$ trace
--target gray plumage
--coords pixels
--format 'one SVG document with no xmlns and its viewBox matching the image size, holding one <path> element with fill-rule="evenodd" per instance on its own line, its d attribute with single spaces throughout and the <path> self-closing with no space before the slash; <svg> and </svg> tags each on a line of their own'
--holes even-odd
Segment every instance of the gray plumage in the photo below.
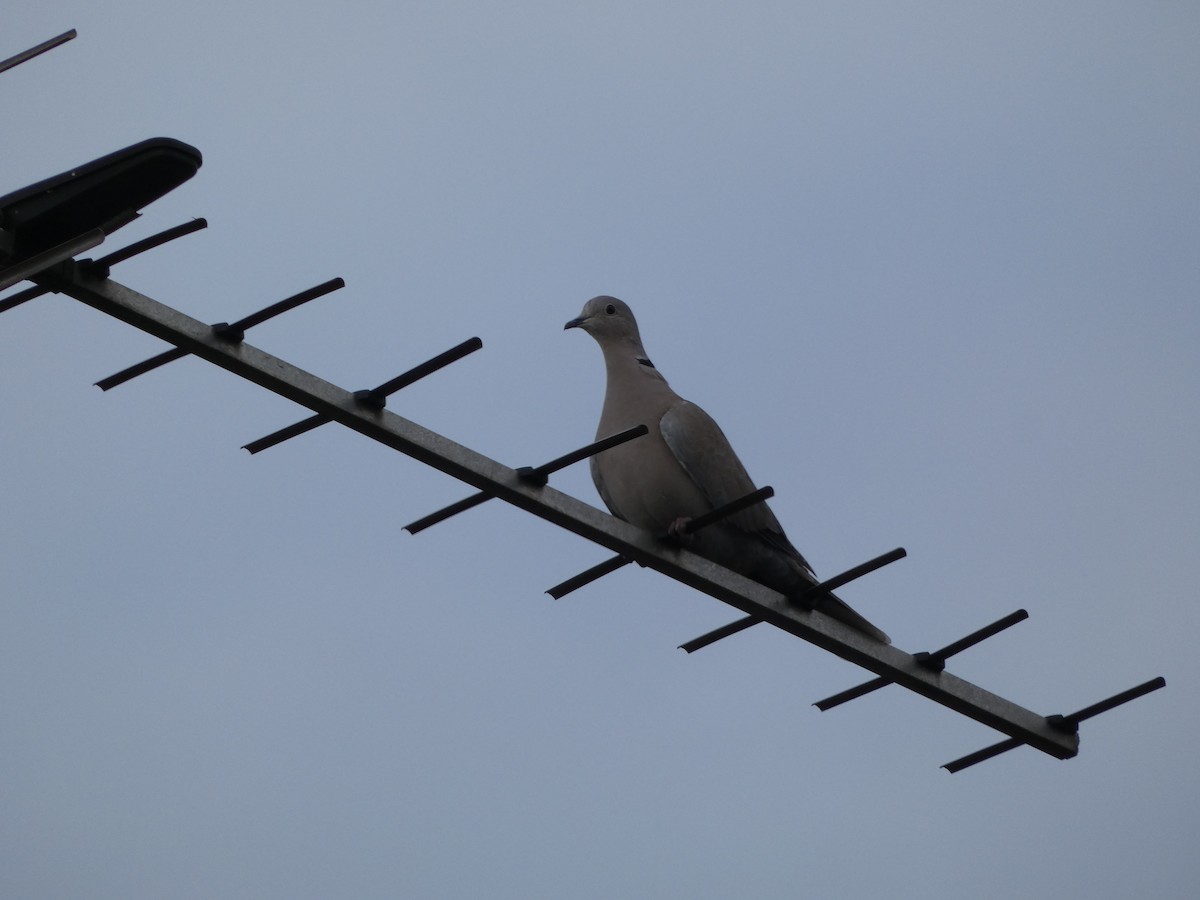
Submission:
<svg viewBox="0 0 1200 900">
<path fill-rule="evenodd" d="M 644 423 L 650 433 L 591 457 L 592 478 L 602 499 L 613 515 L 659 535 L 680 535 L 685 521 L 755 491 L 755 485 L 716 422 L 701 408 L 678 396 L 650 361 L 642 345 L 637 325 L 629 306 L 614 297 L 602 296 L 587 301 L 580 316 L 566 323 L 565 328 L 579 328 L 590 334 L 602 348 L 607 374 L 607 386 L 597 434 L 598 439 Z M 735 514 L 684 539 L 688 549 L 791 597 L 798 597 L 818 581 L 812 569 L 788 539 L 765 501 Z M 864 633 L 886 643 L 889 637 L 828 592 L 816 605 L 825 612 Z"/>
</svg>

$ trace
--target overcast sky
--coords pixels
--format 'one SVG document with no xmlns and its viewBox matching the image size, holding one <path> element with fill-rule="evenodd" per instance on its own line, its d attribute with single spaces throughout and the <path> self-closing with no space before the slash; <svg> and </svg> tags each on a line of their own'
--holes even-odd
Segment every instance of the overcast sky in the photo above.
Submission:
<svg viewBox="0 0 1200 900">
<path fill-rule="evenodd" d="M 593 294 L 617 294 L 637 311 L 648 351 L 674 388 L 720 421 L 798 547 L 824 576 L 901 545 L 910 557 L 842 592 L 905 651 L 932 650 L 1023 606 L 1030 620 L 951 661 L 950 671 L 1044 714 L 1070 712 L 1160 674 L 1169 687 L 1084 724 L 1080 757 L 1065 763 L 1025 747 L 952 777 L 938 766 L 999 739 L 997 733 L 894 686 L 825 714 L 810 703 L 863 680 L 865 672 L 766 626 L 687 657 L 676 645 L 737 616 L 724 604 L 634 566 L 556 602 L 542 591 L 610 554 L 498 501 L 412 537 L 401 526 L 471 491 L 449 478 L 333 424 L 251 458 L 240 445 L 303 417 L 305 410 L 193 358 L 103 393 L 92 383 L 166 346 L 66 297 L 48 296 L 0 315 L 0 895 L 16 898 L 394 898 L 1194 897 L 1200 895 L 1196 545 L 1200 534 L 1200 8 L 1189 2 L 824 3 L 112 2 L 21 3 L 3 18 L 0 58 L 77 27 L 78 39 L 0 76 L 0 195 L 154 135 L 177 137 L 204 152 L 200 174 L 110 239 L 104 251 L 201 215 L 210 228 L 114 269 L 115 279 L 206 322 L 229 321 L 335 275 L 349 287 L 251 331 L 249 342 L 348 389 L 369 388 L 475 334 L 485 349 L 393 397 L 388 408 L 509 465 L 538 464 L 591 440 L 604 387 L 600 353 L 588 336 L 561 328 Z M 599 505 L 583 465 L 555 476 L 555 487 Z"/>
</svg>

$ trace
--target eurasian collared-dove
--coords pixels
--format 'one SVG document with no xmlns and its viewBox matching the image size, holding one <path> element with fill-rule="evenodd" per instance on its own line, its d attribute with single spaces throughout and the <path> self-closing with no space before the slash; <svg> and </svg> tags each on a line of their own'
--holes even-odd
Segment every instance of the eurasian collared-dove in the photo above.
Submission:
<svg viewBox="0 0 1200 900">
<path fill-rule="evenodd" d="M 566 323 L 565 328 L 581 328 L 595 338 L 603 353 L 607 374 L 607 386 L 597 433 L 598 439 L 644 423 L 650 433 L 591 457 L 591 473 L 600 496 L 614 516 L 659 535 L 679 536 L 692 551 L 795 599 L 818 581 L 807 561 L 787 539 L 780 524 L 764 501 L 685 537 L 683 527 L 688 520 L 753 492 L 756 487 L 716 422 L 699 407 L 676 395 L 646 355 L 632 311 L 624 302 L 606 295 L 588 300 L 580 316 Z M 828 592 L 819 598 L 808 596 L 806 603 L 887 644 L 889 637 Z"/>
</svg>

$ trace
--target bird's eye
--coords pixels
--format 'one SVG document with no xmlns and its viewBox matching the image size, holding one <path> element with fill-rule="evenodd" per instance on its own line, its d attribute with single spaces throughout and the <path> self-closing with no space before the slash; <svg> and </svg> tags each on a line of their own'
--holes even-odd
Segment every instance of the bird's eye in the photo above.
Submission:
<svg viewBox="0 0 1200 900">
<path fill-rule="evenodd" d="M 616 312 L 616 307 L 612 304 L 608 304 L 605 309 L 606 315 L 614 315 Z"/>
</svg>

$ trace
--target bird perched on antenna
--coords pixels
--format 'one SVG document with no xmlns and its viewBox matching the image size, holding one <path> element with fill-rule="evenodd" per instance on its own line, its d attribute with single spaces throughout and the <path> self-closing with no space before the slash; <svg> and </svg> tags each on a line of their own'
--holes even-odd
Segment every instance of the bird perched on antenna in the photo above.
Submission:
<svg viewBox="0 0 1200 900">
<path fill-rule="evenodd" d="M 696 553 L 794 599 L 800 599 L 861 632 L 888 644 L 888 636 L 831 593 L 804 596 L 818 581 L 811 567 L 790 541 L 764 501 L 725 518 L 693 534 L 687 534 L 687 522 L 755 491 L 755 486 L 721 429 L 704 410 L 677 395 L 647 357 L 632 310 L 622 300 L 601 295 L 586 302 L 580 316 L 567 322 L 564 329 L 579 328 L 591 335 L 601 347 L 607 372 L 607 385 L 597 435 L 598 439 L 644 423 L 649 434 L 590 457 L 592 477 L 601 498 L 614 516 L 654 533 L 678 538 Z"/>
</svg>

